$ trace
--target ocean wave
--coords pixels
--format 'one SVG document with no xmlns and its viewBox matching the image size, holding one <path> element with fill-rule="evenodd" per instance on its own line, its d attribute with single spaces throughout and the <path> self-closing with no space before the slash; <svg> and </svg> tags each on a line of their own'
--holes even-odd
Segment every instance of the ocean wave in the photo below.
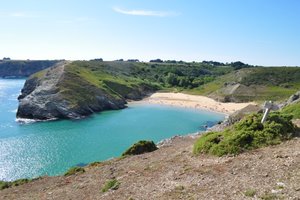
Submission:
<svg viewBox="0 0 300 200">
<path fill-rule="evenodd" d="M 15 120 L 17 123 L 24 124 L 29 124 L 37 122 L 44 122 L 57 120 L 57 118 L 55 118 L 44 120 L 32 119 L 22 118 L 18 118 Z"/>
</svg>

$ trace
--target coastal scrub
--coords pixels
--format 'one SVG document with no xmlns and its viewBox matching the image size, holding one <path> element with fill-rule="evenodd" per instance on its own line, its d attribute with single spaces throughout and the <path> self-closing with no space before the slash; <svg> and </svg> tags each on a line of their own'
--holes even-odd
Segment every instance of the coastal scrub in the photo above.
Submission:
<svg viewBox="0 0 300 200">
<path fill-rule="evenodd" d="M 275 112 L 270 114 L 266 122 L 263 124 L 260 122 L 262 118 L 262 114 L 253 114 L 246 117 L 242 120 L 231 127 L 221 132 L 210 132 L 205 134 L 198 139 L 194 145 L 193 153 L 195 154 L 206 153 L 218 156 L 222 156 L 228 154 L 236 155 L 245 151 L 262 147 L 272 145 L 278 144 L 295 136 L 296 128 L 291 121 L 292 117 L 291 115 L 285 115 Z"/>
<path fill-rule="evenodd" d="M 8 188 L 15 186 L 17 186 L 27 183 L 31 181 L 30 179 L 19 179 L 11 182 L 1 181 L 0 182 L 0 190 Z"/>
<path fill-rule="evenodd" d="M 154 151 L 158 149 L 157 147 L 153 141 L 146 141 L 142 140 L 134 144 L 122 154 L 122 156 L 133 155 L 137 155 L 145 153 Z"/>
<path fill-rule="evenodd" d="M 64 176 L 68 176 L 73 175 L 79 173 L 84 173 L 85 171 L 85 169 L 81 167 L 76 167 L 78 166 L 74 167 L 73 167 L 68 170 L 64 175 Z"/>
</svg>

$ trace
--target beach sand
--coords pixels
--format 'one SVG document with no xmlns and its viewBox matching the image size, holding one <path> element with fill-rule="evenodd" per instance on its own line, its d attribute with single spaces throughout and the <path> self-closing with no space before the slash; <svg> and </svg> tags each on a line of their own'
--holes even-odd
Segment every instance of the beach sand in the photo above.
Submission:
<svg viewBox="0 0 300 200">
<path fill-rule="evenodd" d="M 226 103 L 218 102 L 213 99 L 204 96 L 192 95 L 185 94 L 181 93 L 163 93 L 157 92 L 159 93 L 155 93 L 139 102 L 144 103 L 146 103 L 164 105 L 176 106 L 186 108 L 198 109 L 202 110 L 206 110 L 223 113 L 226 114 L 231 114 L 238 110 L 242 109 L 247 106 L 255 103 Z"/>
</svg>

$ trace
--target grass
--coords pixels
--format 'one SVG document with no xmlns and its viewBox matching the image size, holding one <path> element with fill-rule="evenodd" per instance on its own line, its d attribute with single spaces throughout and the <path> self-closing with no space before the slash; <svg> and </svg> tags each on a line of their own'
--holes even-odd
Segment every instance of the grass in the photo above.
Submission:
<svg viewBox="0 0 300 200">
<path fill-rule="evenodd" d="M 145 153 L 154 151 L 158 149 L 154 142 L 152 141 L 146 141 L 142 140 L 134 144 L 123 153 L 122 156 L 135 155 L 137 155 Z"/>
<path fill-rule="evenodd" d="M 300 119 L 300 102 L 297 103 L 288 105 L 289 106 L 284 107 L 282 111 L 284 114 L 288 114 L 292 115 L 294 119 Z"/>
<path fill-rule="evenodd" d="M 81 167 L 76 167 L 78 166 L 74 167 L 73 167 L 68 170 L 64 175 L 65 176 L 70 176 L 75 174 L 84 173 L 85 171 L 85 169 Z"/>
<path fill-rule="evenodd" d="M 206 153 L 218 156 L 228 155 L 226 154 L 236 155 L 245 151 L 262 147 L 272 145 L 278 144 L 295 136 L 296 128 L 291 121 L 292 116 L 274 112 L 269 114 L 269 116 L 266 122 L 263 124 L 260 122 L 262 118 L 262 114 L 252 114 L 246 117 L 239 122 L 235 124 L 231 127 L 221 132 L 210 132 L 205 134 L 198 139 L 194 145 L 193 153 L 195 154 Z"/>
<path fill-rule="evenodd" d="M 277 195 L 269 193 L 266 193 L 260 197 L 262 200 L 271 200 L 278 199 Z"/>
<path fill-rule="evenodd" d="M 112 180 L 108 180 L 105 184 L 101 190 L 103 193 L 108 191 L 111 190 L 117 190 L 119 188 L 120 184 L 120 183 L 119 181 L 115 179 L 110 179 Z"/>
<path fill-rule="evenodd" d="M 245 196 L 250 197 L 254 197 L 256 194 L 256 190 L 252 189 L 249 189 L 245 191 L 244 194 Z"/>
<path fill-rule="evenodd" d="M 19 179 L 11 182 L 1 181 L 0 182 L 0 190 L 1 190 L 15 186 L 18 186 L 29 182 L 33 180 L 27 179 Z"/>
</svg>

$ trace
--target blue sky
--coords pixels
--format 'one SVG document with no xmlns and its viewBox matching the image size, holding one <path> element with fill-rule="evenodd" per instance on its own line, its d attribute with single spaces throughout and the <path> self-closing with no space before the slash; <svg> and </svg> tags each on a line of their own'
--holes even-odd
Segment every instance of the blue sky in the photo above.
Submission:
<svg viewBox="0 0 300 200">
<path fill-rule="evenodd" d="M 14 59 L 82 59 L 103 58 L 107 60 L 136 58 L 145 61 L 156 58 L 192 61 L 212 60 L 226 62 L 239 60 L 250 64 L 271 66 L 300 65 L 300 1 L 296 0 L 109 0 L 12 0 L 8 1 L 0 0 L 1 4 L 0 11 L 0 58 L 8 56 Z"/>
</svg>

